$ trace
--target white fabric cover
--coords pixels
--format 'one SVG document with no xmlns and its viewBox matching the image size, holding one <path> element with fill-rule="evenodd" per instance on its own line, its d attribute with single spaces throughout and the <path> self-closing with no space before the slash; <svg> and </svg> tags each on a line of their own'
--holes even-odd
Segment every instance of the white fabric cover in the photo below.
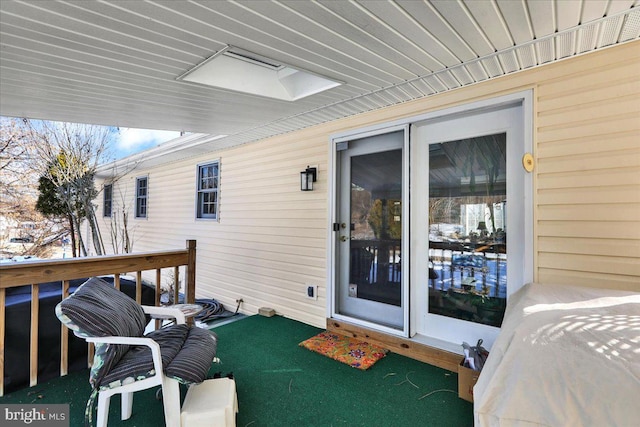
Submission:
<svg viewBox="0 0 640 427">
<path fill-rule="evenodd" d="M 562 285 L 528 284 L 510 297 L 500 334 L 491 349 L 490 354 L 474 389 L 474 414 L 476 426 L 640 426 L 640 293 Z"/>
</svg>

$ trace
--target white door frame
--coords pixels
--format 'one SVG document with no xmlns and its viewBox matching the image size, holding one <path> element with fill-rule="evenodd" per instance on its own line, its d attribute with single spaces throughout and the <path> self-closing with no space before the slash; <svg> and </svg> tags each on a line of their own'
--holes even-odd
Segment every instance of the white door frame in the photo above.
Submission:
<svg viewBox="0 0 640 427">
<path fill-rule="evenodd" d="M 412 147 L 412 164 L 414 188 L 421 195 L 429 195 L 429 148 L 430 144 L 496 134 L 506 133 L 507 219 L 508 260 L 507 277 L 507 298 L 525 284 L 524 269 L 524 203 L 524 178 L 527 174 L 522 166 L 521 159 L 525 152 L 522 139 L 523 130 L 522 109 L 521 103 L 504 106 L 498 109 L 489 108 L 463 115 L 441 118 L 417 124 L 413 129 L 414 143 Z M 415 313 L 412 324 L 414 331 L 439 342 L 475 343 L 479 338 L 483 339 L 486 348 L 491 348 L 501 328 L 432 313 L 427 310 L 428 302 L 428 270 L 427 261 L 429 257 L 428 229 L 429 225 L 425 221 L 429 216 L 429 205 L 426 199 L 417 197 L 412 209 L 414 224 L 412 228 L 418 235 L 414 237 L 415 244 L 412 248 L 412 267 L 411 274 L 412 282 L 417 284 L 414 288 Z"/>
<path fill-rule="evenodd" d="M 475 111 L 507 105 L 521 104 L 523 111 L 523 124 L 525 152 L 533 152 L 533 122 L 534 118 L 533 103 L 534 98 L 533 89 L 529 89 L 493 98 L 486 99 L 430 112 L 388 122 L 380 123 L 357 129 L 342 131 L 329 136 L 328 147 L 329 153 L 328 176 L 328 217 L 329 221 L 327 225 L 327 304 L 326 308 L 328 317 L 333 317 L 351 322 L 359 323 L 350 318 L 346 319 L 335 316 L 334 293 L 336 264 L 335 257 L 335 246 L 337 242 L 337 233 L 333 232 L 332 224 L 336 222 L 336 198 L 337 194 L 336 171 L 336 163 L 337 159 L 335 146 L 337 142 L 378 134 L 397 129 L 421 121 L 459 114 L 469 114 Z M 524 212 L 524 247 L 523 276 L 525 283 L 534 280 L 534 245 L 533 174 L 528 173 L 525 177 Z M 415 311 L 411 306 L 414 302 L 412 288 L 409 284 L 410 298 L 408 312 L 409 337 L 415 335 L 415 319 L 413 318 Z M 361 322 L 362 326 L 381 331 L 397 334 L 394 330 L 386 331 L 378 325 Z M 403 239 L 408 245 L 412 236 L 409 229 L 409 236 Z M 405 155 L 410 156 L 411 145 L 410 143 Z M 405 135 L 409 138 L 409 131 Z"/>
<path fill-rule="evenodd" d="M 328 244 L 328 256 L 330 268 L 328 276 L 329 282 L 327 295 L 330 317 L 340 320 L 344 320 L 365 327 L 395 335 L 409 337 L 409 276 L 403 272 L 408 271 L 409 257 L 404 255 L 409 253 L 408 230 L 410 221 L 408 197 L 409 193 L 409 175 L 408 171 L 409 159 L 409 123 L 387 127 L 383 127 L 369 131 L 352 133 L 331 139 L 331 148 L 330 197 L 330 222 Z M 339 171 L 337 167 L 338 159 L 336 145 L 343 142 L 391 133 L 398 131 L 403 131 L 402 156 L 403 167 L 402 186 L 402 211 L 403 225 L 401 269 L 403 273 L 401 279 L 402 283 L 401 306 L 403 310 L 402 319 L 402 328 L 399 329 L 344 315 L 338 313 L 336 288 L 338 279 L 337 262 L 337 246 L 339 242 L 339 233 L 333 231 L 333 223 L 339 223 L 337 199 L 339 192 L 340 181 L 338 177 Z"/>
</svg>

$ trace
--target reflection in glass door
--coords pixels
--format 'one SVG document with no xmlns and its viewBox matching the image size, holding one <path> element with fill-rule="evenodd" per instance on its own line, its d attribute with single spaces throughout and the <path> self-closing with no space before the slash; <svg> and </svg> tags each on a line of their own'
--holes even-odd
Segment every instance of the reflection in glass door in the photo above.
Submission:
<svg viewBox="0 0 640 427">
<path fill-rule="evenodd" d="M 415 125 L 412 136 L 412 192 L 412 280 L 415 298 L 412 308 L 415 313 L 415 332 L 447 349 L 459 351 L 460 342 L 476 343 L 481 337 L 488 349 L 499 333 L 508 298 L 531 278 L 526 261 L 527 234 L 525 228 L 529 214 L 525 205 L 531 194 L 521 160 L 525 150 L 523 106 L 515 103 L 425 121 Z"/>
<path fill-rule="evenodd" d="M 506 152 L 506 132 L 433 144 L 429 145 L 429 309 L 431 313 L 497 327 L 501 325 L 506 306 L 507 262 L 507 229 L 506 206 L 507 199 Z"/>
<path fill-rule="evenodd" d="M 351 157 L 350 237 L 349 241 L 350 265 L 350 276 L 349 283 L 351 295 L 357 298 L 380 302 L 397 306 L 401 306 L 401 270 L 402 208 L 401 193 L 402 149 Z"/>
</svg>

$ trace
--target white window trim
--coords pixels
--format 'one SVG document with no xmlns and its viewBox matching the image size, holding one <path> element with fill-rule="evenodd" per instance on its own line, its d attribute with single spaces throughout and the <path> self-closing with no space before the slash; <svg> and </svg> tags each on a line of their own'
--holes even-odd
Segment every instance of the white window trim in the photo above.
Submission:
<svg viewBox="0 0 640 427">
<path fill-rule="evenodd" d="M 208 161 L 199 163 L 195 167 L 195 182 L 196 184 L 194 206 L 195 220 L 197 221 L 220 222 L 220 207 L 221 185 L 221 162 L 219 158 Z M 217 163 L 218 171 L 217 179 L 218 185 L 216 189 L 217 194 L 216 203 L 216 212 L 215 216 L 203 216 L 199 214 L 200 210 L 200 203 L 199 199 L 200 189 L 200 172 L 202 167 L 211 166 Z"/>
<path fill-rule="evenodd" d="M 139 176 L 135 178 L 135 192 L 134 213 L 134 219 L 147 219 L 149 210 L 149 175 Z M 138 184 L 141 179 L 146 180 L 146 194 L 143 198 L 146 200 L 146 204 L 145 215 L 143 216 L 138 215 L 138 202 L 140 198 L 138 191 L 139 189 Z"/>
<path fill-rule="evenodd" d="M 103 204 L 102 208 L 103 212 L 103 218 L 112 218 L 113 212 L 113 183 L 105 183 L 103 189 Z M 106 190 L 108 186 L 110 189 L 109 207 L 110 207 L 109 211 L 109 215 L 106 215 L 106 210 L 105 208 L 107 203 L 106 196 Z"/>
</svg>

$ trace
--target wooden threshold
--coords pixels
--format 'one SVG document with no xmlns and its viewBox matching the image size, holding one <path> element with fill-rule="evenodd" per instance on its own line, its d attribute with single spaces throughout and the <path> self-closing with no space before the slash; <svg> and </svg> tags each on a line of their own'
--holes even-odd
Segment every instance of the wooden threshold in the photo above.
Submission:
<svg viewBox="0 0 640 427">
<path fill-rule="evenodd" d="M 330 318 L 326 318 L 327 331 L 361 339 L 365 339 L 370 343 L 378 345 L 391 351 L 413 359 L 457 373 L 458 365 L 462 357 L 461 355 L 439 349 L 413 341 L 409 339 L 371 330 L 351 323 Z"/>
</svg>

